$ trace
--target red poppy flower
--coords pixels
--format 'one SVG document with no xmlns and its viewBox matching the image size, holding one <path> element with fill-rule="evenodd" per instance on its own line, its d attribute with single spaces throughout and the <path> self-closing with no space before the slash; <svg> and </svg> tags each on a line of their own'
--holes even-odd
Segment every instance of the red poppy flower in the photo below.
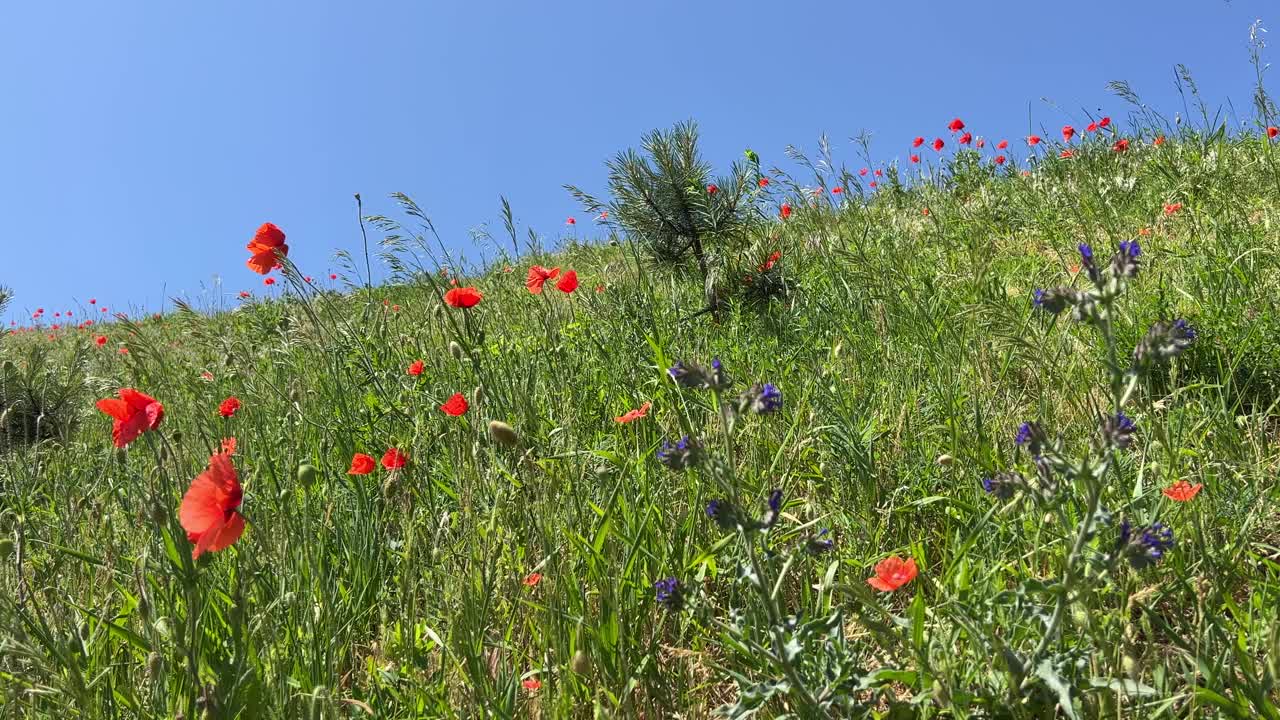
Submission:
<svg viewBox="0 0 1280 720">
<path fill-rule="evenodd" d="M 268 277 L 264 279 L 264 285 L 269 286 L 274 285 L 276 281 L 274 277 Z"/>
<path fill-rule="evenodd" d="M 1027 137 L 1027 143 L 1031 146 L 1035 146 L 1039 144 L 1042 140 L 1042 138 L 1036 135 L 1031 135 Z"/>
<path fill-rule="evenodd" d="M 1151 236 L 1152 232 L 1151 228 L 1147 227 L 1143 227 L 1138 230 L 1138 234 L 1141 236 Z"/>
<path fill-rule="evenodd" d="M 1114 152 L 1121 153 L 1126 152 L 1129 148 L 1129 142 L 1127 139 L 1121 138 L 1114 143 L 1112 149 Z"/>
<path fill-rule="evenodd" d="M 247 249 L 252 253 L 252 257 L 247 261 L 247 266 L 259 274 L 266 275 L 279 264 L 279 258 L 288 255 L 288 246 L 285 242 L 285 234 L 275 225 L 269 222 L 263 224 L 256 232 L 252 241 L 247 245 Z"/>
<path fill-rule="evenodd" d="M 568 217 L 566 220 L 566 224 L 572 226 L 572 225 L 576 225 L 576 219 L 573 217 Z"/>
<path fill-rule="evenodd" d="M 238 295 L 240 299 L 249 299 L 252 294 L 247 291 L 240 291 Z"/>
<path fill-rule="evenodd" d="M 928 207 L 924 207 L 921 212 L 923 216 L 928 216 L 930 215 L 930 211 Z"/>
<path fill-rule="evenodd" d="M 607 221 L 609 215 L 608 211 L 604 211 L 596 218 L 597 222 L 602 222 Z"/>
<path fill-rule="evenodd" d="M 440 408 L 445 414 L 456 417 L 465 414 L 469 407 L 468 403 L 462 393 L 456 393 L 448 399 Z"/>
<path fill-rule="evenodd" d="M 940 138 L 936 138 L 934 141 L 932 146 L 935 151 L 941 151 L 945 146 L 945 142 Z"/>
<path fill-rule="evenodd" d="M 873 181 L 869 183 L 869 188 L 873 189 L 877 188 L 878 184 L 874 181 Z"/>
<path fill-rule="evenodd" d="M 105 336 L 100 335 L 95 338 L 95 343 L 98 347 L 102 347 L 106 345 L 109 339 Z"/>
<path fill-rule="evenodd" d="M 1163 210 L 1163 211 L 1166 216 L 1170 216 L 1180 211 L 1184 206 L 1180 203 L 1173 203 L 1171 204 L 1165 204 Z"/>
<path fill-rule="evenodd" d="M 1161 146 L 1165 143 L 1166 139 L 1164 135 L 1160 135 L 1153 139 L 1153 145 L 1157 147 Z"/>
<path fill-rule="evenodd" d="M 411 376 L 416 377 L 420 376 L 423 372 L 425 366 L 424 361 L 419 359 L 414 361 L 407 369 L 407 373 Z"/>
<path fill-rule="evenodd" d="M 606 287 L 602 284 L 597 284 L 593 290 L 597 293 L 603 293 Z"/>
<path fill-rule="evenodd" d="M 709 195 L 715 195 L 719 190 L 716 184 L 713 183 L 706 186 L 706 190 Z"/>
<path fill-rule="evenodd" d="M 375 462 L 374 458 L 366 454 L 360 453 L 355 453 L 352 460 L 350 468 L 348 472 L 349 475 L 366 475 L 372 472 L 375 467 Z"/>
<path fill-rule="evenodd" d="M 859 175 L 862 176 L 866 176 L 869 172 L 868 168 L 863 168 L 859 170 Z"/>
<path fill-rule="evenodd" d="M 99 410 L 113 418 L 113 440 L 116 447 L 124 448 L 144 432 L 156 430 L 163 419 L 164 413 L 163 405 L 152 398 L 132 388 L 124 388 L 119 391 L 119 398 L 100 399 L 96 405 Z"/>
<path fill-rule="evenodd" d="M 969 132 L 965 132 L 958 140 L 959 144 L 966 145 L 971 143 L 973 138 L 972 134 Z"/>
<path fill-rule="evenodd" d="M 408 463 L 408 456 L 402 452 L 395 448 L 390 448 L 384 454 L 381 460 L 382 466 L 388 470 L 393 470 L 402 468 Z"/>
<path fill-rule="evenodd" d="M 538 679 L 534 678 L 529 678 L 522 681 L 522 685 L 527 691 L 534 692 L 540 689 L 542 685 Z"/>
<path fill-rule="evenodd" d="M 914 557 L 904 561 L 896 556 L 891 556 L 879 562 L 875 568 L 875 576 L 866 580 L 873 588 L 885 592 L 892 592 L 914 579 L 918 573 Z"/>
<path fill-rule="evenodd" d="M 473 307 L 479 303 L 483 298 L 483 294 L 478 291 L 475 287 L 469 286 L 467 287 L 455 287 L 446 292 L 444 296 L 445 302 L 452 307 L 465 309 Z"/>
<path fill-rule="evenodd" d="M 556 284 L 557 289 L 567 294 L 573 293 L 579 285 L 578 279 L 575 270 L 569 270 L 562 276 Z"/>
<path fill-rule="evenodd" d="M 1202 483 L 1192 484 L 1185 480 L 1179 480 L 1169 487 L 1162 490 L 1162 493 L 1167 497 L 1177 502 L 1185 502 L 1189 501 L 1195 497 L 1203 487 Z"/>
<path fill-rule="evenodd" d="M 622 424 L 627 424 L 639 419 L 646 417 L 651 406 L 651 403 L 646 401 L 640 407 L 615 418 L 615 422 Z"/>
<path fill-rule="evenodd" d="M 1098 131 L 1098 126 L 1096 122 L 1091 122 L 1086 126 L 1086 131 L 1092 133 Z"/>
<path fill-rule="evenodd" d="M 766 261 L 758 266 L 758 271 L 763 272 L 772 268 L 781 257 L 781 250 L 775 250 Z"/>
<path fill-rule="evenodd" d="M 1276 138 L 1280 133 L 1280 128 L 1273 126 L 1269 126 L 1266 131 L 1268 138 Z"/>
<path fill-rule="evenodd" d="M 1074 155 L 1073 151 L 1069 149 L 1063 149 L 1060 154 L 1060 158 L 1065 159 L 1069 159 L 1075 156 Z"/>
<path fill-rule="evenodd" d="M 925 141 L 925 137 L 917 136 L 912 142 L 912 147 L 917 148 L 923 145 Z"/>
<path fill-rule="evenodd" d="M 874 176 L 876 177 L 880 177 L 884 174 L 883 173 L 881 169 L 876 169 L 874 172 Z"/>
<path fill-rule="evenodd" d="M 996 145 L 996 149 L 1001 150 L 1007 149 L 1008 145 L 1008 141 L 1002 138 Z"/>
<path fill-rule="evenodd" d="M 242 406 L 241 402 L 236 396 L 232 396 L 225 399 L 219 406 L 219 415 L 224 418 L 232 418 Z"/>
<path fill-rule="evenodd" d="M 1108 127 L 1111 123 L 1111 118 L 1109 116 L 1101 118 L 1098 122 L 1098 128 L 1104 128 Z"/>
<path fill-rule="evenodd" d="M 1003 165 L 1006 161 L 1006 157 L 1002 154 L 998 155 L 994 158 L 994 162 L 998 165 Z"/>
<path fill-rule="evenodd" d="M 831 189 L 831 193 L 834 194 L 840 194 L 843 192 L 843 188 L 840 186 L 836 186 Z"/>
<path fill-rule="evenodd" d="M 543 285 L 547 281 L 556 278 L 560 272 L 560 268 L 556 268 L 548 269 L 538 265 L 534 265 L 529 270 L 526 281 L 526 286 L 532 294 L 541 294 Z"/>
<path fill-rule="evenodd" d="M 222 440 L 221 445 L 221 450 L 223 454 L 232 455 L 236 452 L 237 446 L 237 439 L 234 437 L 229 437 Z"/>
<path fill-rule="evenodd" d="M 780 210 L 780 215 L 781 219 L 785 220 L 789 218 L 792 213 L 792 207 L 787 203 L 782 203 Z"/>
<path fill-rule="evenodd" d="M 1070 142 L 1076 133 L 1076 131 L 1073 126 L 1068 125 L 1064 125 L 1062 129 L 1062 136 L 1064 142 Z"/>
<path fill-rule="evenodd" d="M 976 147 L 980 149 L 985 147 L 986 142 L 984 138 L 979 137 L 975 143 Z"/>
<path fill-rule="evenodd" d="M 954 118 L 948 125 L 948 129 L 952 132 L 958 132 L 964 129 L 965 125 L 963 121 L 958 118 Z"/>
<path fill-rule="evenodd" d="M 96 305 L 97 301 L 95 298 L 90 298 L 89 300 L 89 304 L 94 305 Z"/>
<path fill-rule="evenodd" d="M 214 381 L 214 376 L 211 372 L 207 371 L 203 371 L 200 375 L 201 378 L 206 381 Z"/>
<path fill-rule="evenodd" d="M 758 181 L 758 186 L 761 188 L 767 187 L 769 184 L 769 178 L 765 177 L 760 177 Z"/>
<path fill-rule="evenodd" d="M 920 156 L 917 154 L 912 154 L 909 159 L 910 159 L 910 162 L 915 163 L 919 163 L 920 161 Z"/>
<path fill-rule="evenodd" d="M 539 584 L 542 578 L 541 574 L 536 572 L 532 572 L 523 579 L 522 584 L 526 587 L 534 587 Z"/>
<path fill-rule="evenodd" d="M 179 520 L 189 539 L 195 545 L 191 557 L 197 560 L 202 553 L 222 550 L 234 544 L 241 536 L 245 528 L 244 518 L 238 511 L 244 495 L 229 455 L 221 453 L 211 457 L 208 469 L 195 478 L 182 500 L 179 510 Z"/>
<path fill-rule="evenodd" d="M 332 281 L 337 279 L 338 275 L 334 273 L 329 274 L 329 279 Z"/>
</svg>

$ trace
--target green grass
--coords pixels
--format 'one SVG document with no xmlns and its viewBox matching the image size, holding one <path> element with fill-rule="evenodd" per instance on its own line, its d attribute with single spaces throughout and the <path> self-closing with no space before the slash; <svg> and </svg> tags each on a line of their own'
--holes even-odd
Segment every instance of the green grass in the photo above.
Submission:
<svg viewBox="0 0 1280 720">
<path fill-rule="evenodd" d="M 634 244 L 566 245 L 553 255 L 508 259 L 463 280 L 486 295 L 467 313 L 441 305 L 444 282 L 409 230 L 390 246 L 398 283 L 318 293 L 291 274 L 286 295 L 215 315 L 188 311 L 80 332 L 7 336 L 0 344 L 7 379 L 0 405 L 22 414 L 19 396 L 68 398 L 74 410 L 32 444 L 18 425 L 0 423 L 0 717 L 574 717 L 701 718 L 740 699 L 734 676 L 759 684 L 788 677 L 768 651 L 790 631 L 782 616 L 840 617 L 839 641 L 806 646 L 789 668 L 804 675 L 825 644 L 864 682 L 855 699 L 869 717 L 1051 717 L 1062 681 L 1080 717 L 1279 717 L 1276 682 L 1280 650 L 1280 513 L 1277 509 L 1277 380 L 1280 374 L 1280 159 L 1263 138 L 1188 134 L 1157 148 L 1136 136 L 1129 154 L 1112 154 L 1100 140 L 1070 161 L 1044 160 L 1028 178 L 964 156 L 931 183 L 900 187 L 889 172 L 873 201 L 862 202 L 859 177 L 823 177 L 852 199 L 809 205 L 799 186 L 778 177 L 762 207 L 788 199 L 798 210 L 785 224 L 759 219 L 723 259 L 737 279 L 778 248 L 787 294 L 761 303 L 734 302 L 718 323 L 702 314 L 703 288 L 691 269 L 652 266 Z M 1060 635 L 1045 647 L 1057 670 L 1019 684 L 1008 659 L 1035 653 L 1083 504 L 1070 496 L 1047 508 L 984 494 L 981 477 L 1032 464 L 1012 443 L 1019 423 L 1037 418 L 1075 454 L 1086 452 L 1108 398 L 1104 343 L 1091 328 L 1032 309 L 1032 289 L 1086 281 L 1067 272 L 1084 240 L 1106 257 L 1143 227 L 1143 264 L 1114 318 L 1118 347 L 1128 353 L 1155 320 L 1188 317 L 1201 333 L 1193 348 L 1141 385 L 1131 409 L 1139 435 L 1108 474 L 1101 504 L 1140 525 L 1160 519 L 1174 528 L 1179 544 L 1154 568 L 1121 567 L 1070 599 Z M 175 513 L 184 490 L 225 437 L 234 436 L 249 528 L 236 546 L 194 562 Z M 772 381 L 786 398 L 779 414 L 740 417 L 729 434 L 712 393 L 678 389 L 665 370 L 677 360 L 707 363 L 718 357 L 739 389 Z M 118 452 L 93 400 L 133 386 L 165 403 L 164 425 Z M 759 516 L 772 487 L 785 491 L 783 514 L 769 534 L 723 531 L 705 515 L 707 502 L 733 494 L 744 511 Z M 673 473 L 654 459 L 662 439 L 702 435 L 716 463 Z M 528 293 L 522 276 L 532 262 L 576 269 L 583 285 L 573 296 Z M 889 554 L 916 557 L 921 574 L 894 594 L 873 593 L 864 581 Z M 412 458 L 402 472 L 347 476 L 353 452 L 379 456 L 391 446 Z M 675 614 L 655 603 L 653 582 L 671 575 L 683 581 L 689 607 Z M 798 692 L 777 692 L 758 716 L 816 716 Z M 1159 490 L 1182 478 L 1206 487 L 1191 503 L 1171 503 Z M 835 548 L 822 556 L 788 551 L 823 526 Z M 485 429 L 490 419 L 508 422 L 521 437 L 516 449 L 495 445 Z M 1116 529 L 1103 525 L 1085 547 L 1094 560 L 1113 547 Z M 447 417 L 437 407 L 456 391 L 472 402 L 465 417 Z M 235 394 L 244 407 L 232 420 L 218 418 L 218 403 Z M 649 401 L 650 416 L 625 426 L 612 419 Z M 315 485 L 298 482 L 301 463 L 319 468 Z M 419 379 L 404 371 L 417 358 L 427 366 Z"/>
</svg>

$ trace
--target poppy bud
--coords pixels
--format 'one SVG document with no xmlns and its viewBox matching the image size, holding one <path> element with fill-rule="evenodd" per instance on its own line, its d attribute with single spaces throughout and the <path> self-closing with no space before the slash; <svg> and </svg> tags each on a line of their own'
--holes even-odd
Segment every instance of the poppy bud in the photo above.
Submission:
<svg viewBox="0 0 1280 720">
<path fill-rule="evenodd" d="M 936 460 L 937 464 L 943 466 L 951 466 L 954 462 L 954 457 L 948 454 L 941 454 Z"/>
<path fill-rule="evenodd" d="M 393 472 L 388 475 L 382 487 L 382 492 L 384 497 L 389 497 L 394 490 L 398 474 Z"/>
<path fill-rule="evenodd" d="M 166 523 L 167 519 L 167 513 L 165 508 L 160 502 L 154 502 L 151 506 L 150 514 L 152 522 L 158 525 L 162 525 Z"/>
<path fill-rule="evenodd" d="M 154 677 L 158 675 L 162 667 L 162 659 L 159 653 L 153 652 L 149 654 L 147 661 L 147 671 L 150 676 Z"/>
<path fill-rule="evenodd" d="M 306 488 L 310 487 L 315 483 L 317 476 L 317 470 L 312 464 L 304 463 L 298 466 L 297 477 L 299 484 Z"/>
<path fill-rule="evenodd" d="M 476 387 L 473 392 L 474 404 L 478 404 L 483 402 L 485 390 L 483 385 Z"/>
<path fill-rule="evenodd" d="M 463 359 L 464 353 L 463 348 L 455 341 L 450 341 L 449 346 L 449 352 L 454 358 L 459 360 Z"/>
<path fill-rule="evenodd" d="M 492 420 L 488 425 L 488 429 L 491 437 L 496 443 L 505 447 L 515 447 L 519 442 L 519 437 L 517 433 L 511 426 L 504 422 L 496 420 Z"/>
<path fill-rule="evenodd" d="M 580 649 L 574 653 L 571 660 L 570 667 L 575 674 L 584 675 L 591 671 L 592 664 L 590 656 L 584 650 Z"/>
<path fill-rule="evenodd" d="M 145 593 L 140 595 L 139 599 L 136 606 L 137 611 L 144 621 L 149 620 L 151 613 L 151 605 L 147 595 Z"/>
</svg>

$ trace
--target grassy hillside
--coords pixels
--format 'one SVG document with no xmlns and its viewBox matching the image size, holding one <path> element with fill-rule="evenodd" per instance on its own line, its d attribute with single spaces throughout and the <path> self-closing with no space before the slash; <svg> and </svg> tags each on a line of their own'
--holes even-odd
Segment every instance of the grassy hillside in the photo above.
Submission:
<svg viewBox="0 0 1280 720">
<path fill-rule="evenodd" d="M 712 715 L 930 717 L 1280 717 L 1280 520 L 1276 410 L 1280 378 L 1280 150 L 1264 137 L 1187 133 L 1156 146 L 1153 134 L 1125 129 L 1129 150 L 1115 152 L 1109 132 L 1076 141 L 1070 159 L 1045 143 L 1036 165 L 993 165 L 993 149 L 965 152 L 924 180 L 914 166 L 861 176 L 819 162 L 803 181 L 777 173 L 752 199 L 758 215 L 717 256 L 724 311 L 700 314 L 705 290 L 694 266 L 658 265 L 626 238 L 497 262 L 470 275 L 429 256 L 430 232 L 406 222 L 386 248 L 399 282 L 369 289 L 303 283 L 306 268 L 286 267 L 273 296 L 218 314 L 193 313 L 4 337 L 0 434 L 0 717 L 708 717 Z M 177 509 L 188 487 L 230 437 L 248 528 L 232 547 L 193 558 Z M 1077 245 L 1090 243 L 1104 280 L 1122 241 L 1142 247 L 1083 323 L 1036 305 L 1036 288 L 1092 286 Z M 164 404 L 163 422 L 121 451 L 112 446 L 111 420 L 93 405 L 134 387 Z M 1130 375 L 1133 353 L 1156 322 L 1187 319 L 1197 335 L 1182 353 Z M 531 264 L 577 271 L 579 289 L 531 294 L 524 279 Z M 867 583 L 887 556 L 914 560 L 919 574 L 891 592 Z M 392 447 L 409 458 L 404 468 L 349 475 L 356 452 L 380 459 Z M 466 311 L 442 302 L 452 277 L 485 297 Z M 1181 503 L 1161 492 L 1184 480 L 1202 491 Z M 461 417 L 439 409 L 456 392 L 470 404 Z M 242 407 L 227 419 L 218 407 L 234 395 Z M 647 415 L 625 424 L 614 419 L 647 404 Z M 1134 422 L 1132 437 L 1114 424 L 1118 410 Z"/>
</svg>

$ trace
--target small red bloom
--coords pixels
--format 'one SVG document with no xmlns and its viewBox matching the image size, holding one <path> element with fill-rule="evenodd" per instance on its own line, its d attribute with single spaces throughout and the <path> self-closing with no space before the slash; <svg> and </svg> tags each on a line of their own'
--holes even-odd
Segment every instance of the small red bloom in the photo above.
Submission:
<svg viewBox="0 0 1280 720">
<path fill-rule="evenodd" d="M 862 176 L 866 176 L 869 172 L 868 168 L 863 168 L 859 170 L 859 175 Z"/>
<path fill-rule="evenodd" d="M 930 215 L 930 211 L 928 207 L 924 207 L 921 212 L 923 216 L 928 216 Z"/>
<path fill-rule="evenodd" d="M 465 309 L 473 307 L 479 303 L 483 298 L 483 294 L 479 292 L 476 288 L 469 286 L 467 287 L 455 287 L 446 292 L 444 296 L 445 302 L 452 307 Z"/>
<path fill-rule="evenodd" d="M 831 193 L 839 195 L 839 194 L 843 193 L 843 188 L 840 186 L 836 186 L 831 189 Z"/>
<path fill-rule="evenodd" d="M 556 268 L 548 269 L 538 265 L 534 265 L 529 270 L 526 281 L 526 286 L 532 294 L 540 294 L 546 281 L 556 278 L 560 272 L 560 268 Z"/>
<path fill-rule="evenodd" d="M 1185 502 L 1189 501 L 1195 497 L 1203 487 L 1202 483 L 1192 484 L 1185 480 L 1179 480 L 1169 487 L 1162 490 L 1162 493 L 1167 497 L 1177 502 Z"/>
<path fill-rule="evenodd" d="M 758 186 L 761 188 L 767 187 L 769 184 L 769 178 L 765 177 L 761 177 L 758 181 Z"/>
<path fill-rule="evenodd" d="M 1007 149 L 1008 145 L 1008 141 L 1003 139 L 996 144 L 996 149 L 1002 150 Z"/>
<path fill-rule="evenodd" d="M 1035 146 L 1039 144 L 1043 139 L 1039 136 L 1035 135 L 1031 135 L 1027 137 L 1027 143 L 1031 146 Z"/>
<path fill-rule="evenodd" d="M 716 184 L 713 183 L 706 186 L 706 190 L 709 195 L 713 195 L 717 194 L 719 189 Z"/>
<path fill-rule="evenodd" d="M 1062 129 L 1062 136 L 1064 142 L 1070 142 L 1076 133 L 1076 130 L 1070 125 L 1064 125 Z"/>
<path fill-rule="evenodd" d="M 1138 234 L 1141 236 L 1151 236 L 1152 232 L 1151 228 L 1147 227 L 1143 227 L 1138 230 Z"/>
<path fill-rule="evenodd" d="M 970 144 L 972 142 L 973 138 L 972 134 L 969 132 L 964 132 L 957 141 L 961 144 L 964 145 Z"/>
<path fill-rule="evenodd" d="M 766 261 L 758 266 L 758 271 L 763 272 L 772 268 L 781 257 L 781 250 L 775 250 Z"/>
<path fill-rule="evenodd" d="M 985 147 L 986 141 L 983 137 L 979 137 L 975 143 L 976 147 L 980 149 Z"/>
<path fill-rule="evenodd" d="M 349 475 L 366 475 L 372 472 L 375 467 L 375 462 L 374 458 L 366 454 L 360 453 L 355 453 L 352 460 L 350 468 L 348 472 Z"/>
<path fill-rule="evenodd" d="M 469 407 L 468 403 L 462 393 L 456 393 L 440 406 L 441 411 L 448 415 L 457 417 L 466 413 Z"/>
<path fill-rule="evenodd" d="M 419 359 L 414 361 L 407 369 L 407 373 L 411 376 L 416 377 L 420 376 L 423 372 L 425 366 L 424 361 Z"/>
<path fill-rule="evenodd" d="M 113 440 L 116 447 L 124 448 L 144 432 L 156 430 L 163 419 L 164 413 L 163 405 L 152 398 L 132 388 L 124 388 L 119 391 L 119 398 L 100 399 L 96 405 L 99 410 L 113 418 Z"/>
<path fill-rule="evenodd" d="M 1090 122 L 1086 128 L 1086 131 L 1091 133 L 1099 131 L 1098 124 L 1095 122 Z"/>
<path fill-rule="evenodd" d="M 242 501 L 243 493 L 234 467 L 228 454 L 220 453 L 211 457 L 208 469 L 195 478 L 184 496 L 179 509 L 179 520 L 190 542 L 194 543 L 192 558 L 197 560 L 202 553 L 219 551 L 232 545 L 240 538 L 245 528 L 244 518 L 238 511 Z"/>
<path fill-rule="evenodd" d="M 532 572 L 523 579 L 522 584 L 526 587 L 534 587 L 538 585 L 542 578 L 541 574 L 536 572 Z"/>
<path fill-rule="evenodd" d="M 651 403 L 646 401 L 637 409 L 632 410 L 622 415 L 615 418 L 615 422 L 622 424 L 627 424 L 639 419 L 646 417 L 651 406 Z"/>
<path fill-rule="evenodd" d="M 1006 157 L 1002 154 L 998 155 L 994 158 L 994 162 L 998 165 L 1003 165 L 1006 161 Z"/>
<path fill-rule="evenodd" d="M 566 220 L 566 224 L 572 226 L 572 225 L 576 225 L 576 219 L 573 217 L 568 217 Z"/>
<path fill-rule="evenodd" d="M 338 279 L 338 275 L 336 273 L 332 273 L 328 276 L 331 281 L 336 280 Z"/>
<path fill-rule="evenodd" d="M 95 338 L 95 343 L 98 347 L 102 347 L 106 345 L 108 341 L 108 337 L 100 335 Z"/>
<path fill-rule="evenodd" d="M 1180 211 L 1184 206 L 1180 203 L 1173 203 L 1171 204 L 1165 204 L 1163 210 L 1163 211 L 1166 216 L 1170 216 Z"/>
<path fill-rule="evenodd" d="M 235 454 L 237 447 L 237 441 L 235 437 L 227 437 L 222 440 L 221 445 L 221 452 L 227 455 L 231 455 Z"/>
<path fill-rule="evenodd" d="M 388 470 L 393 470 L 402 468 L 408 463 L 408 456 L 395 448 L 390 448 L 384 454 L 381 460 L 382 466 Z"/>
<path fill-rule="evenodd" d="M 1060 154 L 1060 158 L 1065 159 L 1069 159 L 1075 156 L 1074 155 L 1073 151 L 1069 149 L 1063 149 Z"/>
<path fill-rule="evenodd" d="M 597 293 L 603 293 L 606 287 L 602 284 L 597 284 L 593 290 Z"/>
<path fill-rule="evenodd" d="M 1268 138 L 1276 138 L 1280 133 L 1280 128 L 1273 126 L 1269 126 L 1266 131 Z"/>
<path fill-rule="evenodd" d="M 537 678 L 529 678 L 522 681 L 522 686 L 527 690 L 531 692 L 535 692 L 541 688 L 542 684 Z"/>
<path fill-rule="evenodd" d="M 239 298 L 243 300 L 244 299 L 248 299 L 251 297 L 251 293 L 243 290 L 239 292 Z"/>
<path fill-rule="evenodd" d="M 877 182 L 873 181 L 869 183 L 869 188 L 873 189 L 877 188 Z"/>
<path fill-rule="evenodd" d="M 1108 127 L 1111 123 L 1111 118 L 1109 116 L 1101 118 L 1098 122 L 1098 128 L 1104 128 Z"/>
<path fill-rule="evenodd" d="M 912 148 L 918 148 L 924 144 L 926 138 L 918 136 L 912 142 Z"/>
<path fill-rule="evenodd" d="M 932 146 L 935 151 L 941 151 L 945 146 L 945 142 L 940 138 L 936 138 L 934 141 Z"/>
<path fill-rule="evenodd" d="M 1114 152 L 1121 153 L 1126 152 L 1129 148 L 1129 142 L 1127 139 L 1121 138 L 1114 143 L 1112 149 Z"/>
<path fill-rule="evenodd" d="M 904 561 L 896 556 L 891 556 L 879 562 L 875 568 L 875 575 L 866 581 L 874 588 L 883 592 L 890 592 L 894 591 L 917 577 L 918 572 L 914 557 Z"/>
<path fill-rule="evenodd" d="M 910 158 L 910 162 L 915 163 L 919 163 L 920 161 L 920 156 L 917 154 L 911 154 L 909 160 Z"/>
<path fill-rule="evenodd" d="M 241 402 L 236 396 L 232 396 L 225 399 L 219 406 L 219 415 L 224 418 L 232 418 L 242 406 Z"/>
<path fill-rule="evenodd" d="M 569 270 L 562 276 L 556 284 L 557 289 L 567 294 L 573 293 L 579 285 L 578 279 L 575 270 Z"/>
<path fill-rule="evenodd" d="M 781 219 L 785 220 L 789 218 L 792 213 L 792 207 L 787 203 L 782 203 L 780 210 L 780 215 Z"/>
<path fill-rule="evenodd" d="M 958 132 L 964 129 L 965 125 L 963 121 L 958 118 L 954 118 L 948 125 L 948 129 L 952 132 Z"/>
<path fill-rule="evenodd" d="M 203 371 L 200 375 L 201 378 L 206 381 L 214 381 L 214 376 L 211 372 L 207 371 Z"/>
<path fill-rule="evenodd" d="M 264 279 L 264 285 L 269 286 L 274 285 L 276 281 L 274 277 L 268 277 Z"/>
<path fill-rule="evenodd" d="M 96 299 L 92 298 L 90 299 L 89 300 L 89 304 L 94 305 L 96 305 L 97 301 Z"/>
<path fill-rule="evenodd" d="M 876 177 L 880 177 L 884 174 L 883 173 L 881 169 L 876 169 L 874 172 L 874 176 Z"/>
<path fill-rule="evenodd" d="M 253 240 L 246 246 L 253 256 L 246 262 L 249 268 L 260 274 L 265 275 L 279 265 L 279 259 L 288 255 L 288 246 L 285 242 L 285 234 L 275 225 L 269 222 L 264 224 L 256 231 Z"/>
<path fill-rule="evenodd" d="M 1165 136 L 1160 135 L 1153 139 L 1153 146 L 1159 147 L 1163 145 L 1166 141 Z"/>
</svg>

